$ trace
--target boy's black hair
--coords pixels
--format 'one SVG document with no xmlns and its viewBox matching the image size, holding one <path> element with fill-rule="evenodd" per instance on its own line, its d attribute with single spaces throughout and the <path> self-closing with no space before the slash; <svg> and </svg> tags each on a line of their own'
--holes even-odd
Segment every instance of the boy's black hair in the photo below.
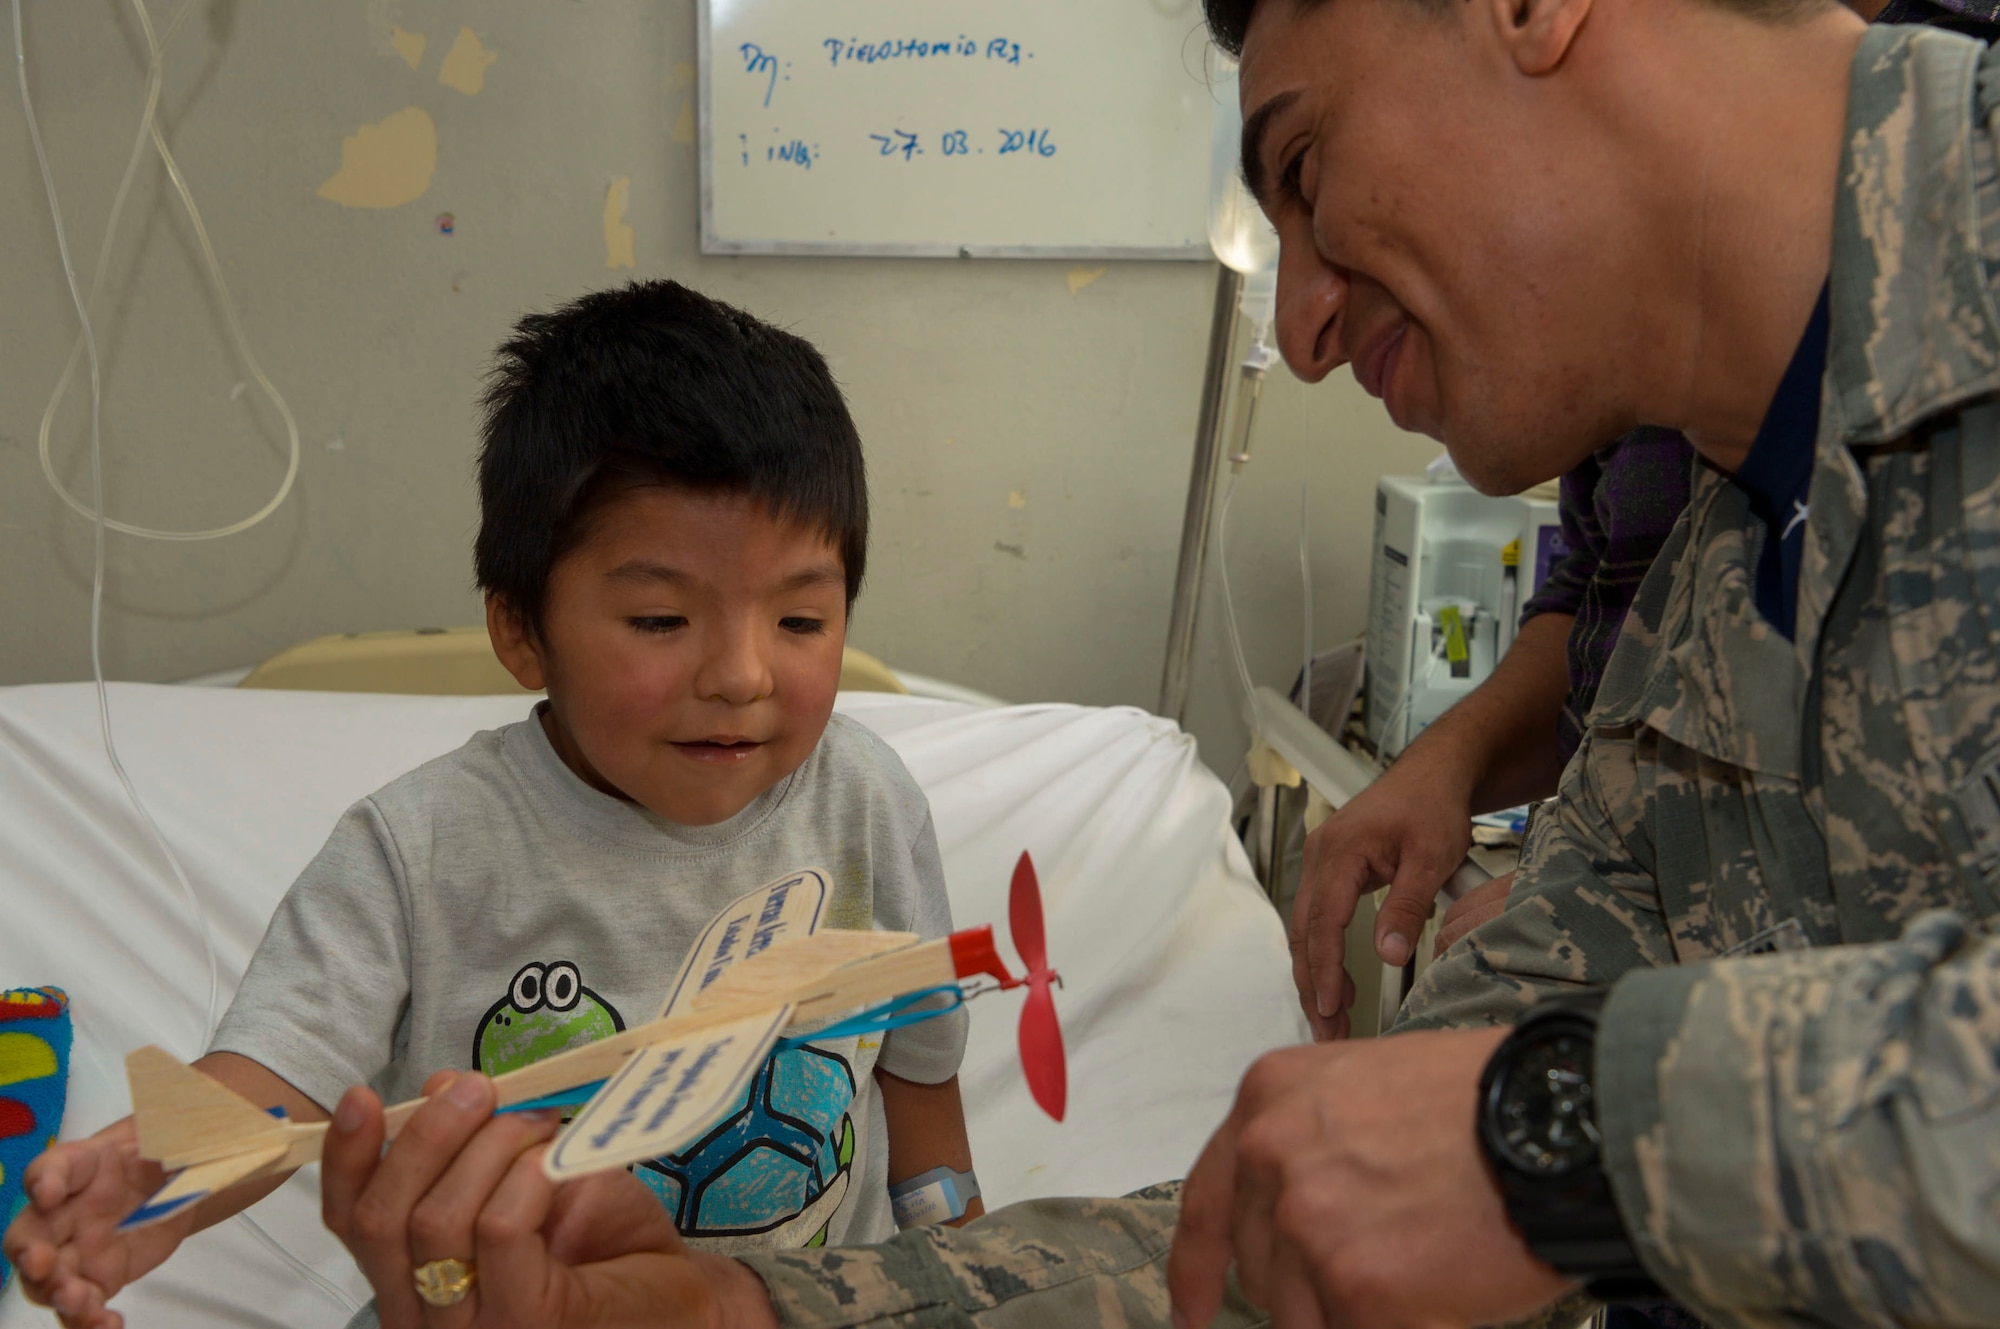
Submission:
<svg viewBox="0 0 2000 1329">
<path fill-rule="evenodd" d="M 866 481 L 859 435 L 823 358 L 809 342 L 674 282 L 656 279 L 587 295 L 553 311 L 524 317 L 499 351 L 483 402 L 486 414 L 478 463 L 481 521 L 474 548 L 478 588 L 501 598 L 539 634 L 552 568 L 587 536 L 592 515 L 619 492 L 653 484 L 753 495 L 777 516 L 822 532 L 841 554 L 850 608 L 865 573 L 868 519 Z"/>
</svg>

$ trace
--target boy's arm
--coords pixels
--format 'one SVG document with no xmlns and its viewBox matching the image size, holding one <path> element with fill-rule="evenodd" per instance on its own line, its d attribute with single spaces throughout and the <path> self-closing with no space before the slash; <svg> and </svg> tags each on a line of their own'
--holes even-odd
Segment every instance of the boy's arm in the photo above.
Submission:
<svg viewBox="0 0 2000 1329">
<path fill-rule="evenodd" d="M 956 1075 L 938 1084 L 923 1084 L 904 1079 L 878 1068 L 874 1071 L 882 1097 L 889 1144 L 888 1179 L 891 1187 L 942 1165 L 961 1172 L 972 1171 L 972 1159 Z M 986 1213 L 982 1199 L 974 1197 L 961 1217 L 950 1221 L 948 1226 L 963 1226 Z"/>
<path fill-rule="evenodd" d="M 193 1066 L 259 1108 L 281 1107 L 293 1123 L 306 1124 L 328 1121 L 330 1113 L 282 1077 L 251 1058 L 233 1052 L 212 1052 L 197 1060 Z M 196 1205 L 190 1232 L 203 1230 L 243 1211 L 280 1187 L 291 1176 L 291 1169 L 278 1174 L 233 1186 Z"/>
<path fill-rule="evenodd" d="M 86 1139 L 55 1145 L 29 1165 L 24 1180 L 29 1202 L 5 1233 L 5 1254 L 20 1272 L 24 1290 L 32 1301 L 52 1307 L 69 1329 L 118 1329 L 123 1319 L 105 1305 L 120 1289 L 162 1263 L 188 1236 L 238 1213 L 279 1187 L 291 1175 L 288 1171 L 230 1188 L 180 1216 L 121 1233 L 116 1226 L 164 1182 L 167 1175 L 158 1165 L 139 1158 L 135 1120 L 128 1116 Z M 281 1106 L 295 1122 L 325 1121 L 328 1112 L 269 1069 L 237 1053 L 217 1052 L 199 1059 L 194 1067 L 259 1107 Z"/>
</svg>

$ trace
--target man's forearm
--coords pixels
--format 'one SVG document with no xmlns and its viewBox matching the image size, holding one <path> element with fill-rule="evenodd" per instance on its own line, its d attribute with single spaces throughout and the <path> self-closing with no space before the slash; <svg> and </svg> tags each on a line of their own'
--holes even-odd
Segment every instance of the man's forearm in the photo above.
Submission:
<svg viewBox="0 0 2000 1329">
<path fill-rule="evenodd" d="M 1014 1203 L 963 1229 L 931 1225 L 907 1230 L 877 1245 L 754 1252 L 741 1259 L 758 1281 L 780 1325 L 836 1329 L 1011 1329 L 1104 1324 L 1161 1325 L 1168 1316 L 1164 1266 L 1179 1210 L 1180 1182 L 1147 1188 L 1123 1198 L 1052 1198 Z M 1209 1329 L 1252 1329 L 1271 1321 L 1244 1300 L 1233 1279 L 1224 1311 Z"/>
<path fill-rule="evenodd" d="M 710 1298 L 711 1314 L 709 1329 L 778 1329 L 780 1322 L 765 1283 L 748 1266 L 733 1258 L 707 1252 L 689 1252 L 684 1258 L 698 1270 Z M 662 1323 L 670 1322 L 672 1318 L 662 1313 Z M 671 1310 L 677 1303 L 671 1303 L 661 1311 Z M 654 1270 L 646 1270 L 647 1275 L 657 1277 Z"/>
<path fill-rule="evenodd" d="M 1547 612 L 1527 620 L 1488 680 L 1434 722 L 1407 747 L 1398 764 L 1435 768 L 1443 779 L 1448 771 L 1467 784 L 1454 792 L 1465 795 L 1474 815 L 1553 795 L 1563 767 L 1557 744 L 1557 726 L 1568 685 L 1566 646 L 1574 616 Z"/>
<path fill-rule="evenodd" d="M 2000 940 L 1982 939 L 1952 914 L 1923 915 L 1899 940 L 1636 972 L 1614 987 L 1600 1026 L 1596 1094 L 1607 1162 L 1628 1228 L 1650 1271 L 1683 1301 L 1774 1324 L 1990 1325 L 2000 1301 L 2000 1236 L 1990 1209 L 2000 1171 L 2000 1082 L 1989 1033 L 2000 1020 Z"/>
</svg>

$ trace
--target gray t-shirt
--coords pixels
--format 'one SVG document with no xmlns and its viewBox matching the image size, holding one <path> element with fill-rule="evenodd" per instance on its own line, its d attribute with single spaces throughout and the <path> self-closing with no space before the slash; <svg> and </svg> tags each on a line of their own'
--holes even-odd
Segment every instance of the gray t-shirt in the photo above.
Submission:
<svg viewBox="0 0 2000 1329">
<path fill-rule="evenodd" d="M 832 888 L 823 926 L 947 935 L 951 919 L 927 800 L 891 749 L 864 726 L 837 713 L 802 767 L 725 823 L 688 827 L 592 789 L 565 766 L 535 719 L 476 735 L 464 746 L 405 775 L 349 809 L 280 905 L 212 1045 L 257 1060 L 329 1110 L 350 1085 L 367 1082 L 391 1102 L 413 1097 L 437 1069 L 473 1067 L 494 1075 L 655 1017 L 688 947 L 727 902 L 796 868 L 820 867 Z M 873 1068 L 924 1084 L 956 1075 L 966 1039 L 963 1011 L 881 1034 L 832 1040 L 778 1052 L 752 1084 L 743 1107 L 689 1152 L 636 1167 L 688 1236 L 715 1250 L 883 1241 L 895 1231 L 887 1196 L 887 1131 Z"/>
</svg>

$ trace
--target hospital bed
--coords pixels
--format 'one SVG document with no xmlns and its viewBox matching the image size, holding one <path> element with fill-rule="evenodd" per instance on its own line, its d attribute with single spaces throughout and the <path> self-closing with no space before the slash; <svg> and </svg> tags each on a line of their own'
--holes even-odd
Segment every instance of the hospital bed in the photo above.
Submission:
<svg viewBox="0 0 2000 1329">
<path fill-rule="evenodd" d="M 901 755 L 931 800 L 957 920 L 1004 922 L 1008 869 L 1024 847 L 1040 868 L 1070 1061 L 1069 1120 L 1058 1126 L 1033 1108 L 1017 1070 L 1012 1008 L 975 1003 L 962 1080 L 975 1156 L 990 1205 L 1050 1194 L 1112 1194 L 1183 1173 L 1228 1107 L 1241 1072 L 1264 1050 L 1303 1040 L 1281 928 L 1228 824 L 1230 799 L 1175 725 L 1135 709 L 1054 705 L 1002 706 L 897 692 L 910 678 L 864 667 L 845 681 L 887 690 L 843 690 L 837 708 L 879 732 Z M 193 918 L 116 783 L 101 746 L 91 685 L 0 688 L 0 986 L 57 983 L 71 992 L 77 1028 L 65 1136 L 91 1132 L 128 1110 L 121 1057 L 146 1042 L 188 1056 L 201 1046 L 210 979 Z M 534 699 L 511 685 L 490 695 L 419 695 L 271 688 L 275 666 L 246 688 L 111 684 L 109 698 L 120 753 L 148 808 L 188 869 L 213 938 L 224 1006 L 279 897 L 350 802 L 475 733 L 525 716 Z M 252 1211 L 262 1231 L 236 1220 L 200 1235 L 116 1303 L 138 1329 L 202 1326 L 341 1326 L 367 1288 L 318 1219 L 317 1178 L 309 1170 Z M 0 1304 L 0 1329 L 54 1323 L 12 1288 Z"/>
</svg>

